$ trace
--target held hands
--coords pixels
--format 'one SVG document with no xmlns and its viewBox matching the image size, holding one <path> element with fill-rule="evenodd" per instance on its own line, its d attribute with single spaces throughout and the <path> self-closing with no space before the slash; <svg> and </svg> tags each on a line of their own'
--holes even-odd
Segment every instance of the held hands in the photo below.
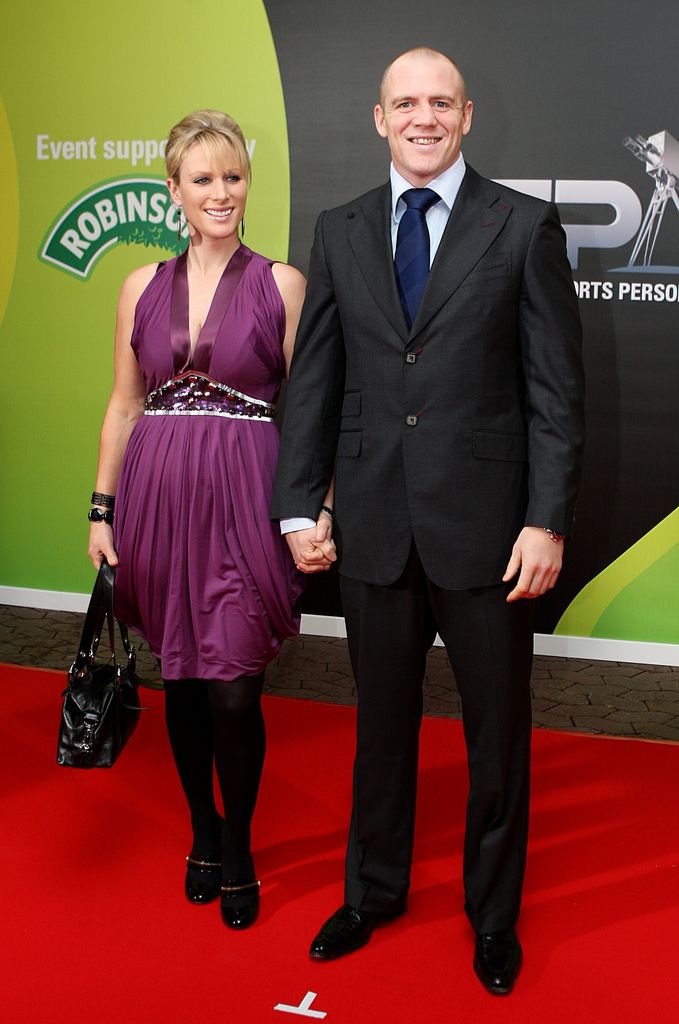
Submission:
<svg viewBox="0 0 679 1024">
<path fill-rule="evenodd" d="M 118 565 L 118 557 L 113 544 L 113 532 L 111 526 L 103 522 L 101 523 L 91 523 L 88 551 L 88 554 L 96 570 L 100 568 L 102 557 L 105 557 L 109 565 L 114 566 Z"/>
<path fill-rule="evenodd" d="M 315 527 L 287 533 L 286 538 L 296 566 L 299 571 L 309 574 L 327 571 L 337 559 L 334 541 L 332 539 L 332 517 L 325 512 L 321 512 Z"/>
<path fill-rule="evenodd" d="M 507 596 L 507 602 L 513 602 L 520 599 L 533 599 L 539 597 L 554 586 L 561 570 L 564 544 L 563 540 L 553 541 L 549 534 L 539 527 L 526 526 L 522 529 L 512 550 L 512 554 L 502 581 L 507 582 L 519 574 L 515 587 Z"/>
</svg>

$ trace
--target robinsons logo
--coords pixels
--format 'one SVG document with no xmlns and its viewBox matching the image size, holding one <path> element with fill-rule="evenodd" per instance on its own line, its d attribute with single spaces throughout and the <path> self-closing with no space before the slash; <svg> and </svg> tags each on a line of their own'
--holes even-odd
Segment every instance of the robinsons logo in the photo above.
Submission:
<svg viewBox="0 0 679 1024">
<path fill-rule="evenodd" d="M 181 238 L 177 237 L 177 209 L 171 201 L 164 179 L 158 176 L 134 177 L 125 176 L 107 181 L 84 193 L 58 215 L 41 245 L 39 253 L 40 259 L 84 280 L 89 277 L 96 262 L 105 251 L 119 243 L 156 246 L 176 254 L 184 248 L 188 230 L 185 224 Z"/>
</svg>

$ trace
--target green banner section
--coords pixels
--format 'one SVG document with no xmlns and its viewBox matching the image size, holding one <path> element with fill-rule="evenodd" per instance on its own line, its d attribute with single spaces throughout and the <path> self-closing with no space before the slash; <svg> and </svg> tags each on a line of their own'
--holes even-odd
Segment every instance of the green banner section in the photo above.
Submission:
<svg viewBox="0 0 679 1024">
<path fill-rule="evenodd" d="M 15 271 L 19 229 L 19 188 L 16 158 L 11 131 L 4 102 L 0 96 L 0 172 L 2 183 L 0 191 L 0 222 L 3 226 L 3 257 L 0 261 L 0 328 L 9 300 Z"/>
<path fill-rule="evenodd" d="M 677 582 L 679 578 L 679 507 L 585 586 L 568 607 L 557 624 L 555 634 L 586 636 L 665 643 L 679 643 L 679 611 L 677 605 Z"/>
<path fill-rule="evenodd" d="M 99 427 L 112 382 L 113 337 L 117 296 L 125 276 L 137 266 L 173 255 L 178 249 L 175 212 L 165 187 L 164 142 L 171 126 L 190 111 L 207 107 L 224 110 L 240 122 L 253 160 L 253 181 L 246 214 L 246 243 L 274 259 L 286 260 L 289 231 L 289 165 L 285 108 L 276 54 L 262 0 L 209 0 L 168 4 L 121 0 L 114 6 L 76 0 L 65 6 L 38 0 L 29 7 L 12 4 L 3 14 L 3 60 L 0 66 L 0 213 L 3 225 L 3 258 L 0 262 L 0 345 L 6 382 L 0 452 L 4 478 L 0 496 L 0 585 L 79 592 L 89 591 L 93 572 L 86 555 L 89 499 L 95 478 Z"/>
</svg>

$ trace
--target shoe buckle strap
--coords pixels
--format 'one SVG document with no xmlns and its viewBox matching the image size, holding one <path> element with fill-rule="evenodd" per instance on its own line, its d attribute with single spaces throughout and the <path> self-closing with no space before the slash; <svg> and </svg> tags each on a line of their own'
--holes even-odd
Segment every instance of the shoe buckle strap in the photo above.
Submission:
<svg viewBox="0 0 679 1024">
<path fill-rule="evenodd" d="M 211 869 L 222 868 L 221 862 L 213 862 L 201 860 L 187 855 L 186 860 L 187 864 L 198 868 Z"/>
<path fill-rule="evenodd" d="M 248 889 L 258 888 L 262 885 L 259 879 L 252 882 L 239 885 L 222 885 L 221 888 L 222 893 L 235 893 L 250 890 Z"/>
</svg>

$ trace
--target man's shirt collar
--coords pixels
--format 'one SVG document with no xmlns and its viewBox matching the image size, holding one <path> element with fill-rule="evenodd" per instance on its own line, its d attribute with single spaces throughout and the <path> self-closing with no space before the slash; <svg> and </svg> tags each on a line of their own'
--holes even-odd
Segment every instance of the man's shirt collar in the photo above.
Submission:
<svg viewBox="0 0 679 1024">
<path fill-rule="evenodd" d="M 440 175 L 428 183 L 426 187 L 436 192 L 448 208 L 448 213 L 452 209 L 464 177 L 466 166 L 461 152 L 456 161 Z M 398 202 L 404 192 L 415 187 L 401 176 L 392 163 L 390 167 L 390 179 L 392 194 L 392 204 L 391 208 L 392 216 L 395 220 Z"/>
</svg>

